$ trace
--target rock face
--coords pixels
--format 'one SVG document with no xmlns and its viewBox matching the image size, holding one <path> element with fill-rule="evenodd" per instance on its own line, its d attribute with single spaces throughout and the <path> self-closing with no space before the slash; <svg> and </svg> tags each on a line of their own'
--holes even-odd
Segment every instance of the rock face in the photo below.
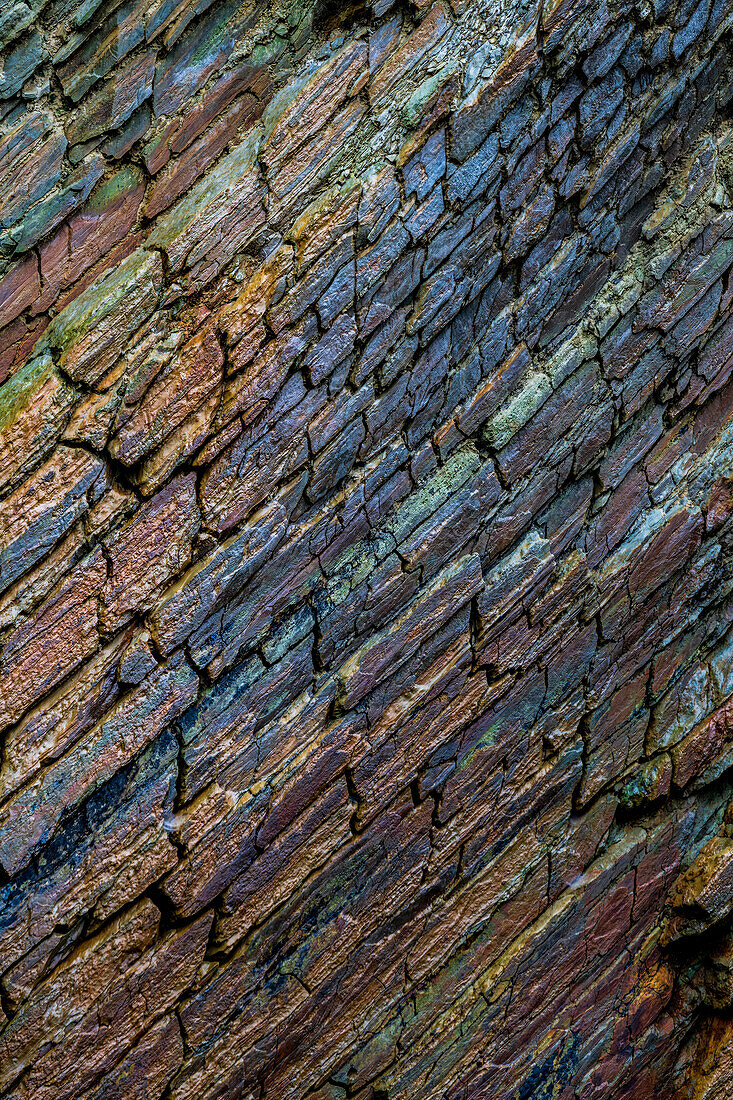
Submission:
<svg viewBox="0 0 733 1100">
<path fill-rule="evenodd" d="M 0 17 L 0 1095 L 19 1100 L 562 1100 L 733 1097 L 733 213 L 733 0 L 8 0 Z"/>
</svg>

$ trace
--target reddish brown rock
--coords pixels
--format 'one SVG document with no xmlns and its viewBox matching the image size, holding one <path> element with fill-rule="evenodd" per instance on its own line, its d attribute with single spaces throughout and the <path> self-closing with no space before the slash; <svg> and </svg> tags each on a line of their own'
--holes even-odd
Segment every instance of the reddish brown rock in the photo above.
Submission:
<svg viewBox="0 0 733 1100">
<path fill-rule="evenodd" d="M 149 502 L 141 507 L 130 521 L 113 534 L 104 544 L 109 573 L 103 596 L 105 629 L 111 630 L 132 611 L 142 609 L 154 591 L 161 588 L 175 576 L 183 572 L 190 560 L 192 540 L 200 524 L 196 499 L 194 475 L 188 474 L 172 481 Z"/>
<path fill-rule="evenodd" d="M 169 363 L 158 375 L 146 391 L 141 401 L 127 409 L 124 403 L 116 418 L 116 431 L 109 444 L 111 456 L 131 467 L 152 450 L 157 450 L 168 436 L 183 424 L 192 412 L 218 395 L 221 382 L 223 357 L 213 326 L 209 324 L 174 352 Z M 196 435 L 181 449 L 181 457 L 196 450 L 206 437 L 207 428 L 213 417 L 213 407 L 205 423 L 199 426 L 200 435 Z"/>
<path fill-rule="evenodd" d="M 91 655 L 98 646 L 98 601 L 106 581 L 107 567 L 102 553 L 98 549 L 81 562 L 68 579 L 59 584 L 37 611 L 19 623 L 6 639 L 0 660 L 0 680 L 3 684 L 0 723 L 6 728 L 21 717 L 31 703 L 39 699 Z"/>
<path fill-rule="evenodd" d="M 101 274 L 116 258 L 112 248 L 121 242 L 132 238 L 127 250 L 131 252 L 138 242 L 132 232 L 144 191 L 144 184 L 139 171 L 133 168 L 124 168 L 93 190 L 86 204 L 39 249 L 42 289 L 33 304 L 34 312 L 45 310 L 52 306 L 62 292 L 72 285 L 91 268 L 93 272 Z M 122 259 L 126 251 L 117 258 Z"/>
</svg>

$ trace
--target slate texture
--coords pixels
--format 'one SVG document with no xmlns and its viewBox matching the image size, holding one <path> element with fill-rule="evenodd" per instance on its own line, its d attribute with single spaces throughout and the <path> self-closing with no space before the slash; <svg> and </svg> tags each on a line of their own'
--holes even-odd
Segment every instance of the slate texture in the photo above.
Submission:
<svg viewBox="0 0 733 1100">
<path fill-rule="evenodd" d="M 733 1 L 720 0 L 7 0 L 0 24 L 0 1096 L 24 1100 L 727 1100 L 733 1087 Z"/>
</svg>

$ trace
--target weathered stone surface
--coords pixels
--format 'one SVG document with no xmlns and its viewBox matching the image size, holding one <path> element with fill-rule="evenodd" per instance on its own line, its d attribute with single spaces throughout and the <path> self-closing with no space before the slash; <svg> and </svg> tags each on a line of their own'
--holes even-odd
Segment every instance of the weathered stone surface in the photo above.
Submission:
<svg viewBox="0 0 733 1100">
<path fill-rule="evenodd" d="M 74 299 L 54 318 L 44 336 L 44 342 L 58 358 L 59 365 L 74 383 L 92 386 L 96 384 L 116 361 L 125 342 L 151 314 L 157 302 L 162 272 L 160 257 L 156 254 L 136 251 L 97 284 L 91 286 Z"/>
<path fill-rule="evenodd" d="M 6 728 L 21 717 L 28 707 L 61 681 L 95 651 L 99 643 L 98 623 L 99 607 L 98 601 L 106 580 L 107 568 L 102 552 L 98 548 L 82 560 L 69 576 L 59 583 L 40 607 L 18 623 L 5 638 L 0 665 L 0 681 L 2 685 L 0 708 L 0 725 Z"/>
<path fill-rule="evenodd" d="M 112 779 L 102 784 L 85 803 L 68 815 L 61 830 L 41 848 L 41 860 L 27 868 L 5 892 L 1 937 L 3 954 L 10 967 L 5 986 L 14 1005 L 22 1001 L 38 979 L 51 970 L 60 951 L 74 940 L 73 933 L 68 940 L 60 930 L 81 909 L 94 913 L 96 920 L 103 920 L 139 895 L 141 885 L 151 884 L 176 864 L 176 853 L 167 831 L 167 819 L 172 809 L 177 751 L 176 741 L 169 732 L 162 735 Z M 42 904 L 31 904 L 42 897 Z"/>
<path fill-rule="evenodd" d="M 55 544 L 101 495 L 105 487 L 105 468 L 103 462 L 85 451 L 59 447 L 50 459 L 39 468 L 34 475 L 5 500 L 0 525 L 0 590 L 4 590 L 52 549 Z"/>
<path fill-rule="evenodd" d="M 0 828 L 0 861 L 5 865 L 17 867 L 26 864 L 30 853 L 53 833 L 55 825 L 64 812 L 135 757 L 158 733 L 181 714 L 196 694 L 198 679 L 181 656 L 156 671 L 129 695 L 122 697 L 98 723 L 63 756 L 32 782 L 19 790 L 3 807 Z M 141 724 L 130 729 L 134 718 Z"/>
<path fill-rule="evenodd" d="M 732 1090 L 733 920 L 733 570 L 733 225 L 729 0 L 662 0 L 634 9 L 620 0 L 413 0 L 297 0 L 14 0 L 0 14 L 0 987 L 0 1093 L 21 1100 L 336 1100 L 722 1098 Z"/>
<path fill-rule="evenodd" d="M 151 501 L 140 508 L 129 522 L 117 530 L 104 544 L 109 573 L 102 599 L 104 629 L 113 630 L 128 613 L 144 609 L 153 593 L 183 571 L 190 561 L 192 540 L 200 524 L 195 492 L 195 476 L 189 473 L 169 483 Z"/>
<path fill-rule="evenodd" d="M 222 353 L 212 326 L 208 326 L 175 351 L 168 365 L 162 369 L 138 403 L 124 401 L 115 421 L 116 430 L 109 444 L 109 453 L 127 466 L 133 466 L 152 450 L 157 450 L 168 436 L 183 424 L 192 413 L 218 394 L 221 385 L 222 369 Z M 195 437 L 182 449 L 180 457 L 192 452 L 206 439 L 208 423 L 199 426 L 201 437 Z M 209 423 L 213 417 L 213 408 L 208 417 Z"/>
</svg>

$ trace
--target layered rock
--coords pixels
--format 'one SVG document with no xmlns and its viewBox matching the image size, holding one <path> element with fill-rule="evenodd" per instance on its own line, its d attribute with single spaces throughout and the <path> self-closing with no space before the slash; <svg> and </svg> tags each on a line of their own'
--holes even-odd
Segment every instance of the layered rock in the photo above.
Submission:
<svg viewBox="0 0 733 1100">
<path fill-rule="evenodd" d="M 733 527 L 733 175 L 731 5 L 724 0 L 536 0 L 505 7 L 483 0 L 286 3 L 251 0 L 16 0 L 0 18 L 2 232 L 0 236 L 0 1094 L 17 1099 L 443 1099 L 733 1096 L 729 1011 L 732 1003 Z"/>
</svg>

